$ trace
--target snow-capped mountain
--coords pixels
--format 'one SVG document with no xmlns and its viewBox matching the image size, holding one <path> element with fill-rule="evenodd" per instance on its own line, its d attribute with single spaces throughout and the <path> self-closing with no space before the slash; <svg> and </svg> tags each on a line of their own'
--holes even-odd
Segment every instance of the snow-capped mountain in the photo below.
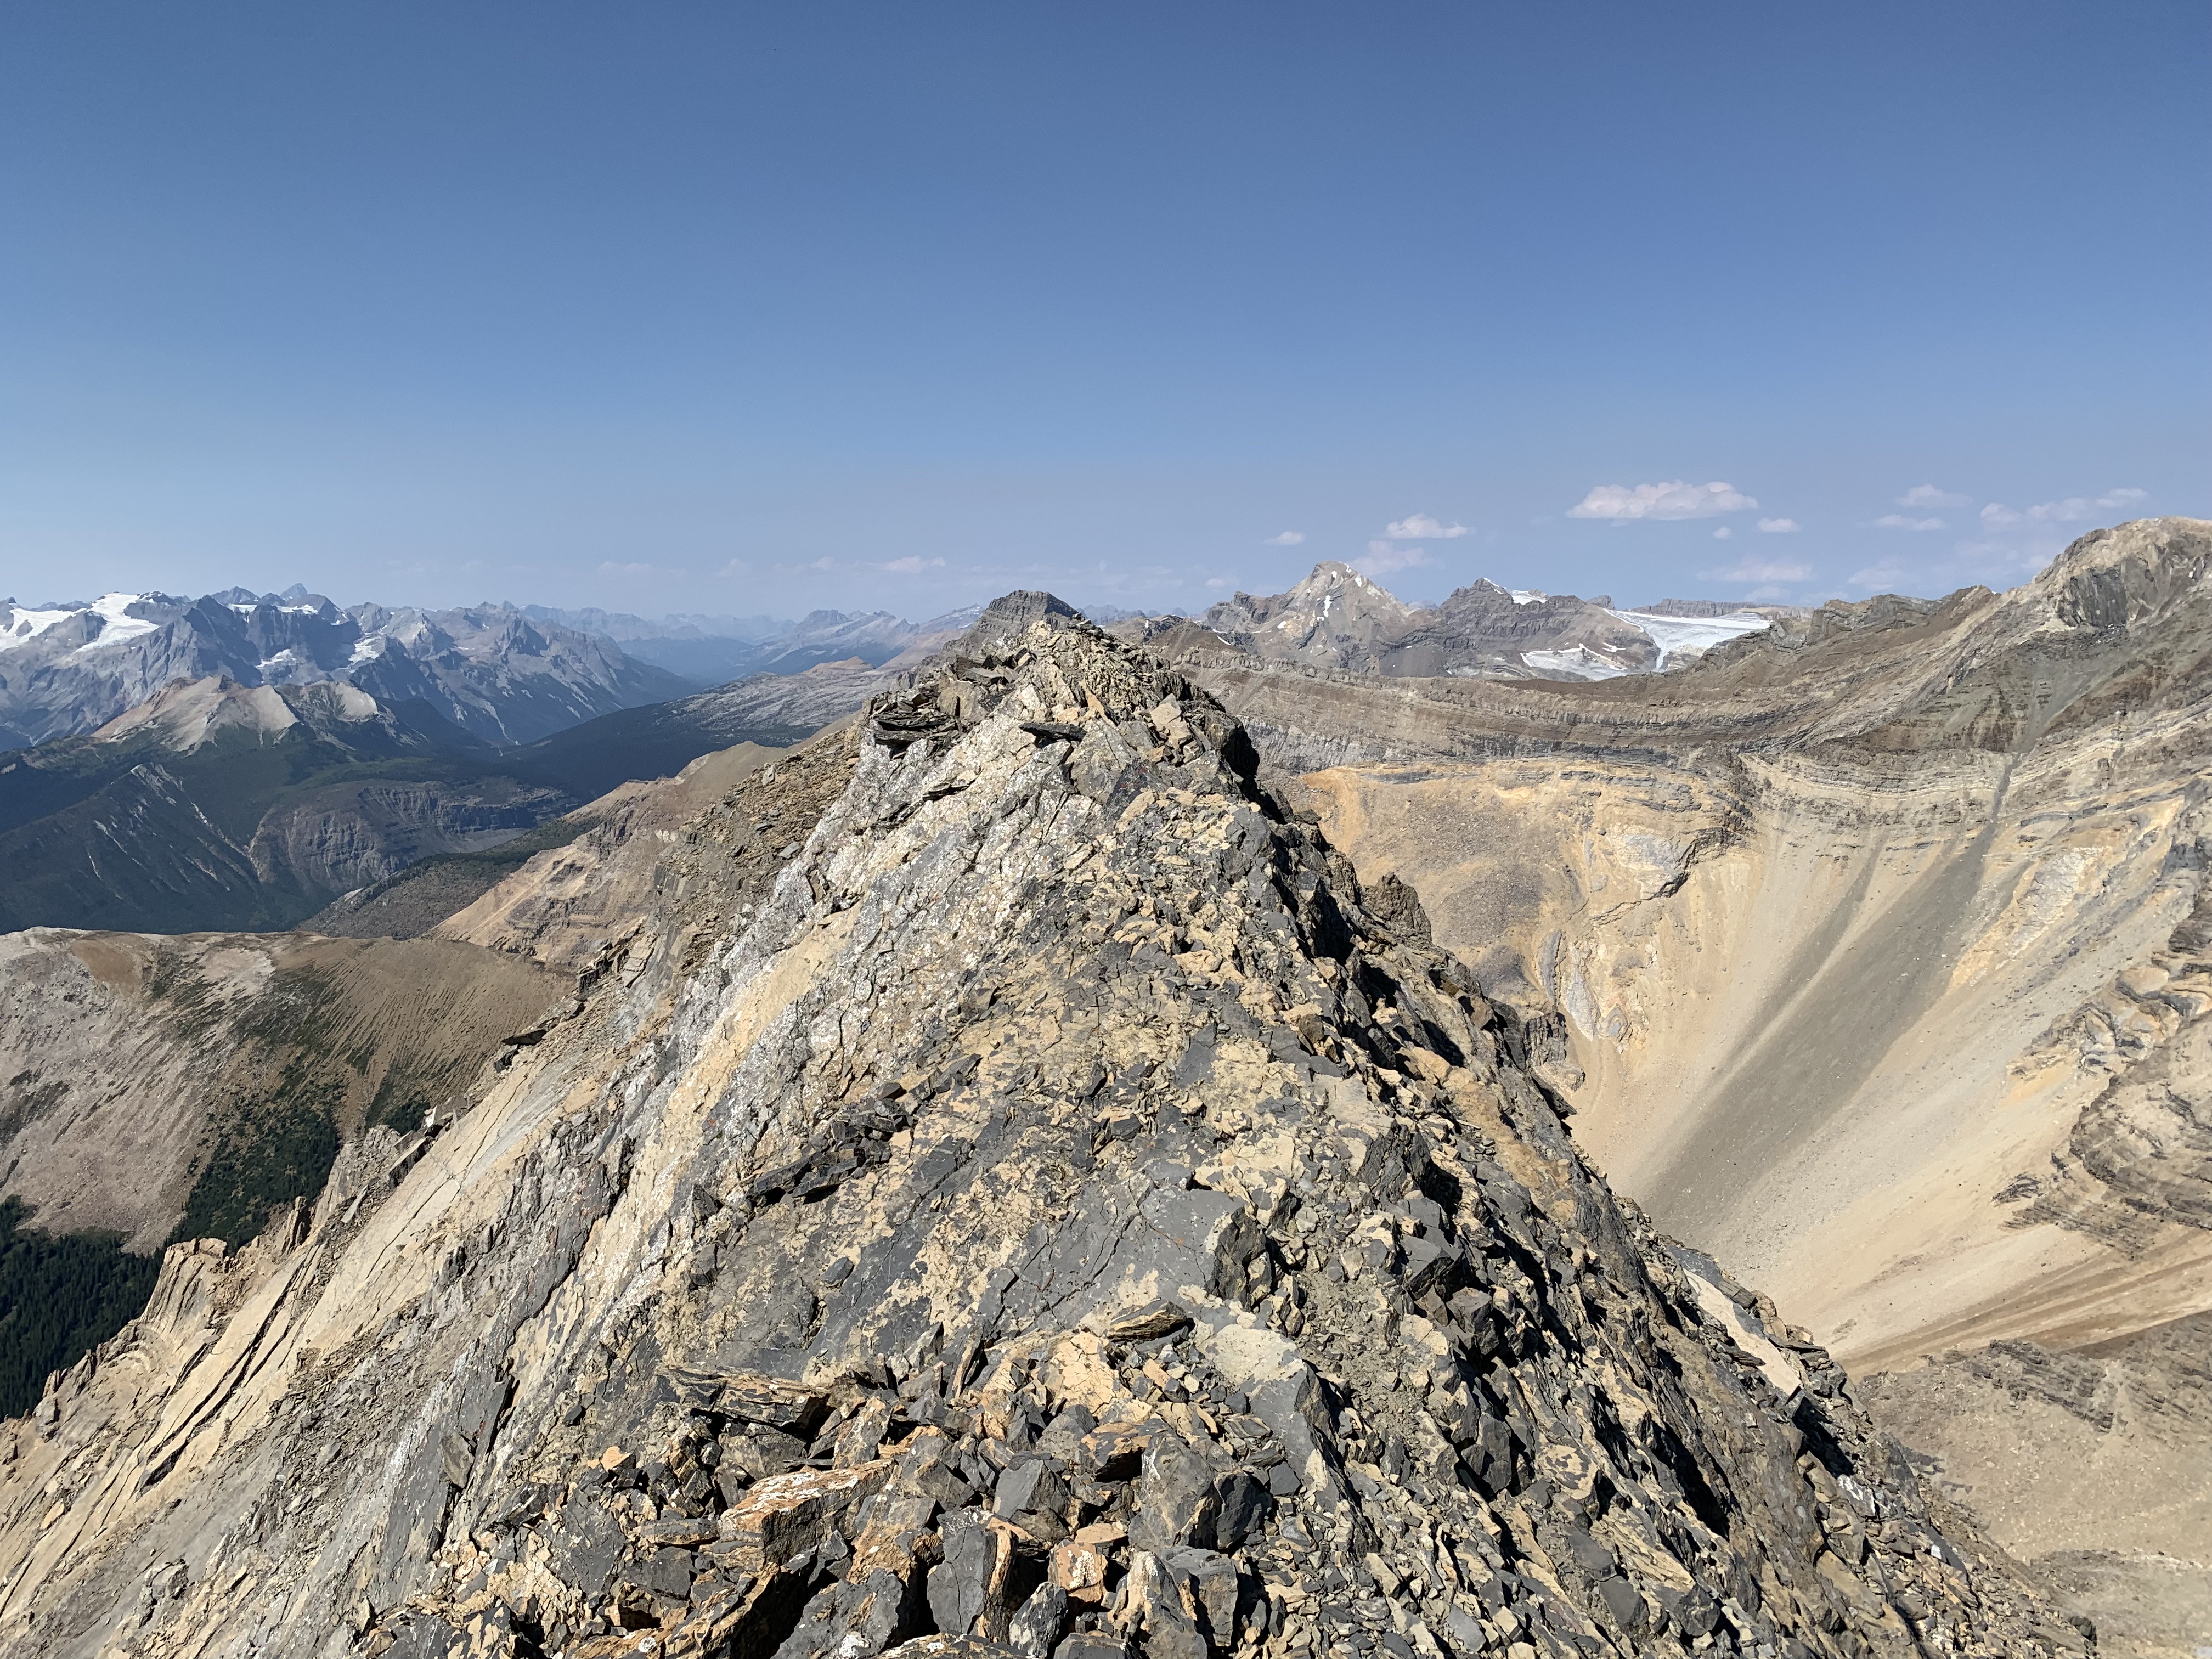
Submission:
<svg viewBox="0 0 2212 1659">
<path fill-rule="evenodd" d="M 366 604 L 346 609 L 296 586 L 284 592 L 258 595 L 237 587 L 194 600 L 161 593 L 108 593 L 94 600 L 35 608 L 0 601 L 0 747 L 19 747 L 95 729 L 176 682 L 223 675 L 245 686 L 289 686 L 343 679 L 391 707 L 419 700 L 474 735 L 500 744 L 528 742 L 602 714 L 683 696 L 696 687 L 667 670 L 634 659 L 607 638 L 531 617 L 507 605 L 430 611 Z"/>
<path fill-rule="evenodd" d="M 1395 676 L 1449 676 L 1491 678 L 1601 679 L 1684 665 L 1716 643 L 1768 627 L 1769 617 L 1747 611 L 1687 617 L 1614 609 L 1607 595 L 1590 599 L 1507 588 L 1483 579 L 1458 589 L 1433 607 L 1407 604 L 1346 564 L 1323 561 L 1308 577 L 1281 595 L 1237 594 L 1206 612 L 1203 625 L 1238 647 L 1259 656 L 1307 661 L 1329 667 Z"/>
</svg>

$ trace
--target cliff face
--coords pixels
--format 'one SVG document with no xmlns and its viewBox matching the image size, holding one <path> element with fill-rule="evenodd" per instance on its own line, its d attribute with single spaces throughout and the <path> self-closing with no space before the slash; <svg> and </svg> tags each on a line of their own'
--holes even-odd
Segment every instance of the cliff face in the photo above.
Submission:
<svg viewBox="0 0 2212 1659">
<path fill-rule="evenodd" d="M 1569 1053 L 1557 1075 L 1595 1161 L 1668 1226 L 1755 1277 L 1857 1363 L 1888 1365 L 1955 1345 L 2017 1337 L 2073 1346 L 2197 1310 L 2212 1299 L 2211 1163 L 2181 1101 L 2201 1097 L 2212 967 L 2207 955 L 2206 714 L 2212 709 L 2212 526 L 2166 520 L 2097 533 L 2015 592 L 1832 609 L 1726 647 L 1684 674 L 1554 692 L 1547 707 L 1522 688 L 1406 687 L 1207 671 L 1273 754 L 1348 761 L 1306 777 L 1332 836 L 1371 875 L 1396 872 L 1419 890 L 1446 944 L 1499 996 L 1561 1012 Z"/>
<path fill-rule="evenodd" d="M 1242 728 L 1179 678 L 1044 604 L 988 615 L 961 651 L 840 735 L 741 781 L 671 837 L 635 931 L 587 965 L 579 1000 L 507 1048 L 469 1111 L 430 1142 L 349 1146 L 318 1204 L 240 1252 L 176 1246 L 147 1315 L 64 1378 L 0 1453 L 0 1639 L 19 1654 L 870 1654 L 937 1632 L 923 1652 L 1237 1654 L 1647 1653 L 2047 1652 L 2081 1643 L 1929 1507 L 1814 1344 L 1699 1257 L 1672 1252 L 1584 1166 L 1524 1061 L 1527 1031 L 1482 998 L 1395 885 L 1364 898 L 1342 856 L 1257 786 Z"/>
<path fill-rule="evenodd" d="M 2212 1090 L 2212 854 L 2205 805 L 2212 782 L 2212 525 L 2169 519 L 2097 532 L 2018 591 L 1826 608 L 1726 646 L 1685 673 L 1554 690 L 1285 674 L 1253 663 L 1196 667 L 1299 786 L 1365 876 L 1404 878 L 1486 989 L 1531 1013 L 1553 1009 L 1559 1043 L 1546 1073 L 1573 1105 L 1577 1143 L 1667 1231 L 1711 1250 L 1777 1297 L 1856 1369 L 1899 1371 L 1954 1350 L 2072 1354 L 2212 1309 L 2212 1149 L 2202 1103 Z M 2104 1538 L 2203 1560 L 2203 1527 L 2146 1522 L 2204 1502 L 2201 1481 L 2154 1497 L 2129 1472 L 2155 1458 L 2193 1470 L 2197 1452 L 2075 1432 L 2063 1412 L 2002 1413 L 2003 1455 L 1988 1454 L 1995 1385 L 1972 1380 L 1971 1354 L 1881 1394 L 1887 1423 L 1947 1461 L 2003 1545 L 2039 1559 Z M 2194 1616 L 2202 1595 L 2174 1596 L 2172 1560 L 2107 1560 L 2081 1592 L 2098 1613 L 2160 1601 L 2167 1611 L 2140 1626 L 2148 1652 Z M 2063 1486 L 2070 1529 L 2052 1530 L 2042 1505 Z"/>
</svg>

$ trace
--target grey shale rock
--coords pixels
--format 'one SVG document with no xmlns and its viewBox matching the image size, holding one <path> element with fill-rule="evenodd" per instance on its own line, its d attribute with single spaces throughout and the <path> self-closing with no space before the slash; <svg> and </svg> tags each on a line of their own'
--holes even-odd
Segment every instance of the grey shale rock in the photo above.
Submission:
<svg viewBox="0 0 2212 1659">
<path fill-rule="evenodd" d="M 1972 1537 L 1936 1524 L 1904 1460 L 1836 1387 L 1784 1391 L 1633 1207 L 1616 1200 L 1575 1152 L 1512 1025 L 1424 935 L 1401 890 L 1374 919 L 1346 861 L 1259 785 L 1243 729 L 1189 682 L 1038 595 L 1020 595 L 843 731 L 734 786 L 721 823 L 800 801 L 776 832 L 797 846 L 757 899 L 733 910 L 698 880 L 659 882 L 617 972 L 586 975 L 578 1006 L 481 1075 L 469 1107 L 405 1172 L 228 1256 L 173 1249 L 149 1313 L 52 1385 L 38 1416 L 0 1431 L 0 1644 L 9 1655 L 1237 1655 L 2050 1654 L 2082 1644 Z M 682 836 L 632 844 L 639 858 L 703 858 Z"/>
</svg>

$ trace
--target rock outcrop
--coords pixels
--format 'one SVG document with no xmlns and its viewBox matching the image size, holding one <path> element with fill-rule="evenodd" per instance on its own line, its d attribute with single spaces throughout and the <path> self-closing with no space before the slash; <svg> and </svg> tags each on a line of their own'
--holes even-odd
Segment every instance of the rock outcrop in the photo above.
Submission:
<svg viewBox="0 0 2212 1659">
<path fill-rule="evenodd" d="M 175 1246 L 147 1315 L 64 1377 L 0 1447 L 0 1642 L 18 1655 L 1280 1655 L 2051 1653 L 2084 1644 L 1929 1501 L 1811 1340 L 1699 1257 L 1673 1250 L 1584 1165 L 1526 1061 L 1530 1032 L 1427 944 L 1405 893 L 1368 905 L 1344 857 L 1260 784 L 1244 731 L 1186 680 L 1036 598 L 988 613 L 964 645 L 833 737 L 739 781 L 679 836 L 634 933 L 591 969 L 581 999 L 514 1046 L 458 1122 L 401 1165 L 349 1146 L 313 1210 L 234 1254 Z"/>
</svg>

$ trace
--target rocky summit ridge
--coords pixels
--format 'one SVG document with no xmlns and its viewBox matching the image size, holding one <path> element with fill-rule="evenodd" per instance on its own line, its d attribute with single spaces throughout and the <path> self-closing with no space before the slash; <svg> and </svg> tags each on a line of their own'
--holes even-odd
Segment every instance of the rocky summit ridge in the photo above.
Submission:
<svg viewBox="0 0 2212 1659">
<path fill-rule="evenodd" d="M 659 859 L 643 913 L 586 963 L 573 1000 L 500 1047 L 449 1116 L 349 1144 L 322 1193 L 241 1249 L 173 1245 L 146 1314 L 52 1383 L 33 1417 L 0 1427 L 0 1648 L 12 1655 L 615 1656 L 950 1654 L 1237 1656 L 2051 1653 L 2085 1644 L 1916 1484 L 1819 1347 L 1705 1259 L 1671 1248 L 1583 1164 L 1528 1063 L 1528 1029 L 1480 997 L 1398 882 L 1361 884 L 1316 827 L 1261 786 L 1242 727 L 1182 676 L 1032 594 L 994 606 L 965 639 L 863 713 L 633 853 Z"/>
</svg>

